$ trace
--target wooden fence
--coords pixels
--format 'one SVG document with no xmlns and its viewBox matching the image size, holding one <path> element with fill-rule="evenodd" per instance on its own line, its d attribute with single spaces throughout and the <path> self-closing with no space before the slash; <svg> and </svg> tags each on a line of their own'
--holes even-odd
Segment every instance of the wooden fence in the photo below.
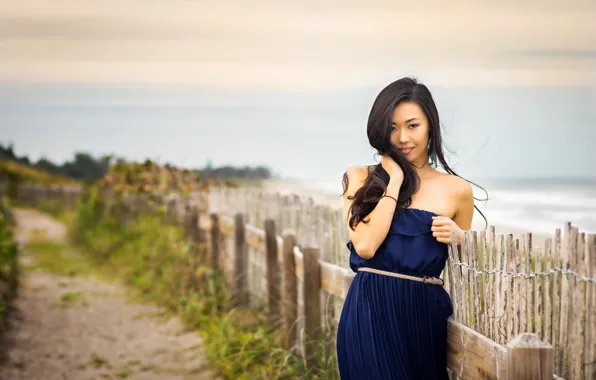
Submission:
<svg viewBox="0 0 596 380">
<path fill-rule="evenodd" d="M 511 234 L 495 236 L 493 226 L 487 231 L 471 231 L 464 235 L 461 261 L 456 255 L 457 249 L 451 248 L 446 270 L 447 287 L 454 304 L 454 320 L 472 328 L 495 342 L 503 344 L 522 332 L 534 333 L 543 341 L 553 345 L 555 354 L 555 374 L 568 379 L 596 379 L 596 235 L 582 233 L 570 223 L 566 223 L 563 230 L 556 229 L 553 237 L 546 238 L 542 246 L 533 247 L 532 233 L 522 234 L 517 238 Z"/>
<path fill-rule="evenodd" d="M 468 379 L 552 379 L 555 373 L 569 379 L 593 379 L 596 348 L 594 268 L 596 264 L 596 235 L 582 233 L 568 223 L 562 233 L 559 229 L 544 247 L 533 247 L 531 234 L 516 238 L 512 235 L 495 235 L 493 225 L 486 231 L 469 231 L 464 238 L 460 258 L 456 247 L 450 247 L 448 264 L 443 276 L 454 305 L 454 315 L 448 323 L 448 365 L 453 374 Z M 349 240 L 340 209 L 333 209 L 296 196 L 265 194 L 253 189 L 211 188 L 208 194 L 195 194 L 187 200 L 174 196 L 164 199 L 168 219 L 185 226 L 193 238 L 202 240 L 210 246 L 208 262 L 224 271 L 239 304 L 267 308 L 274 323 L 282 325 L 287 332 L 286 348 L 300 352 L 310 364 L 320 349 L 321 339 L 334 348 L 335 328 L 345 296 L 354 276 L 347 266 L 348 253 L 345 244 Z M 24 189 L 23 195 L 47 191 Z"/>
</svg>

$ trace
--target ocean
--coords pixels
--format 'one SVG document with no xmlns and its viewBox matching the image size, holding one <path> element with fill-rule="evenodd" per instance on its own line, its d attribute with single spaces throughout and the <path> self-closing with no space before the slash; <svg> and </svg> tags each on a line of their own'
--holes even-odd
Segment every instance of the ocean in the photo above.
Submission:
<svg viewBox="0 0 596 380">
<path fill-rule="evenodd" d="M 75 86 L 14 86 L 0 84 L 0 142 L 15 142 L 16 151 L 36 159 L 42 156 L 60 162 L 72 158 L 74 151 L 85 151 L 95 155 L 109 153 L 137 160 L 148 158 L 185 167 L 200 167 L 211 160 L 215 166 L 232 165 L 266 165 L 283 178 L 317 178 L 335 180 L 349 165 L 370 163 L 373 153 L 366 136 L 366 125 L 370 107 L 379 89 L 375 86 L 318 93 L 258 93 L 193 89 L 182 89 Z M 596 90 L 588 87 L 535 87 L 524 88 L 472 87 L 443 88 L 431 85 L 440 113 L 447 160 L 457 172 L 467 178 L 544 178 L 555 177 L 596 178 L 596 173 L 592 164 L 596 159 L 593 143 L 596 139 Z"/>
<path fill-rule="evenodd" d="M 267 165 L 277 175 L 298 185 L 336 196 L 334 200 L 341 207 L 341 174 L 348 166 L 371 163 L 373 154 L 366 137 L 366 122 L 370 106 L 378 90 L 374 87 L 321 93 L 248 93 L 199 89 L 119 88 L 84 86 L 24 86 L 0 84 L 0 142 L 15 142 L 17 154 L 26 155 L 35 160 L 44 156 L 56 162 L 71 159 L 75 151 L 84 151 L 96 155 L 110 153 L 129 159 L 140 160 L 147 158 L 184 167 L 201 167 L 211 160 L 214 166 L 233 165 Z M 486 202 L 478 201 L 477 205 L 497 231 L 528 231 L 551 234 L 569 220 L 583 232 L 596 232 L 596 152 L 593 147 L 596 136 L 595 89 L 587 87 L 442 88 L 431 86 L 439 108 L 449 164 L 460 174 L 486 188 L 490 199 Z M 474 229 L 484 229 L 484 221 L 478 213 L 474 218 Z M 483 199 L 484 193 L 475 187 L 476 196 Z"/>
<path fill-rule="evenodd" d="M 537 180 L 525 179 L 496 179 L 484 180 L 472 179 L 472 181 L 483 187 L 488 193 L 488 201 L 476 201 L 476 205 L 482 212 L 487 219 L 488 225 L 494 225 L 498 233 L 509 233 L 532 232 L 539 235 L 553 235 L 557 227 L 563 229 L 565 222 L 571 222 L 573 226 L 578 227 L 580 232 L 591 233 L 596 233 L 596 180 L 544 179 Z M 304 187 L 313 189 L 332 196 L 341 194 L 341 183 L 328 181 L 311 181 L 303 183 Z M 476 211 L 473 221 L 473 230 L 484 230 L 485 222 L 481 215 Z M 474 193 L 476 198 L 485 199 L 487 195 L 482 190 L 474 186 Z"/>
</svg>

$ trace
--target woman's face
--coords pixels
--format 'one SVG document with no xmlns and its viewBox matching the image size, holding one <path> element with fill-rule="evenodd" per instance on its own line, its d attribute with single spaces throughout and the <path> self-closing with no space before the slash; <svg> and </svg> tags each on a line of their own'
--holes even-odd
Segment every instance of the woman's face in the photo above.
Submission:
<svg viewBox="0 0 596 380">
<path fill-rule="evenodd" d="M 427 150 L 429 135 L 429 125 L 427 117 L 419 105 L 413 102 L 408 101 L 399 103 L 395 108 L 393 113 L 391 143 L 400 150 L 410 162 L 417 164 L 421 164 L 428 160 L 427 155 Z"/>
</svg>

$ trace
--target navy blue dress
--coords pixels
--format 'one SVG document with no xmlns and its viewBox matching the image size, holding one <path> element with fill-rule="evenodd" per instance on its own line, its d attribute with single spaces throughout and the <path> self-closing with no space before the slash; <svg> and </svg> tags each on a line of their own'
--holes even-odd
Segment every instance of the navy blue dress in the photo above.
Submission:
<svg viewBox="0 0 596 380">
<path fill-rule="evenodd" d="M 357 272 L 347 294 L 339 322 L 337 334 L 337 357 L 341 380 L 361 380 L 365 379 L 386 380 L 447 380 L 446 361 L 446 345 L 447 319 L 453 314 L 453 307 L 449 296 L 442 286 L 366 272 Z M 388 234 L 372 259 L 366 260 L 357 255 L 351 240 L 346 244 L 350 250 L 350 268 L 356 272 L 358 267 L 368 267 L 422 277 L 427 276 L 439 277 L 445 265 L 448 254 L 446 244 L 438 242 L 432 235 L 431 229 L 433 212 L 409 208 L 399 212 L 392 220 Z"/>
</svg>

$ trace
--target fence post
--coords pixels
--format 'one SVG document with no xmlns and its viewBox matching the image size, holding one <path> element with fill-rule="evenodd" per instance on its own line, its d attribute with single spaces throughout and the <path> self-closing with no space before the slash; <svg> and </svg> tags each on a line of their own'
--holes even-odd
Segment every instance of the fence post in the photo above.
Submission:
<svg viewBox="0 0 596 380">
<path fill-rule="evenodd" d="M 270 322 L 276 325 L 279 320 L 280 308 L 280 270 L 278 262 L 278 246 L 277 242 L 275 221 L 272 219 L 267 219 L 265 222 L 265 232 L 266 254 L 267 275 L 268 293 L 268 299 Z"/>
<path fill-rule="evenodd" d="M 549 344 L 540 340 L 537 334 L 530 333 L 523 333 L 516 336 L 507 343 L 507 380 L 552 380 L 554 375 L 554 352 L 553 347 Z"/>
<path fill-rule="evenodd" d="M 220 243 L 220 234 L 219 217 L 217 213 L 212 213 L 211 216 L 211 257 L 210 259 L 212 268 L 216 268 L 219 267 Z"/>
<path fill-rule="evenodd" d="M 243 306 L 248 304 L 247 277 L 247 269 L 245 257 L 246 250 L 244 217 L 243 213 L 237 213 L 235 217 L 235 260 L 234 271 L 235 285 L 234 289 L 236 306 Z"/>
<path fill-rule="evenodd" d="M 303 282 L 304 306 L 305 328 L 306 337 L 305 348 L 307 366 L 311 368 L 316 366 L 318 349 L 322 334 L 321 323 L 320 296 L 321 280 L 319 258 L 319 248 L 313 245 L 303 248 Z"/>
<path fill-rule="evenodd" d="M 195 256 L 197 259 L 200 257 L 199 253 L 198 246 L 201 242 L 200 235 L 200 215 L 199 210 L 197 205 L 191 204 L 188 216 L 186 219 L 187 223 L 185 223 L 186 232 L 195 244 Z"/>
<path fill-rule="evenodd" d="M 296 341 L 297 333 L 297 329 L 296 322 L 298 318 L 298 297 L 297 284 L 296 269 L 294 253 L 294 248 L 296 244 L 296 237 L 294 232 L 290 230 L 285 230 L 282 235 L 283 241 L 282 249 L 283 253 L 284 287 L 283 314 L 283 324 L 286 335 L 285 347 L 289 350 L 293 347 Z"/>
<path fill-rule="evenodd" d="M 193 243 L 193 255 L 195 264 L 195 273 L 199 273 L 196 271 L 201 267 L 209 267 L 212 265 L 209 261 L 208 242 L 206 242 L 206 237 L 201 228 L 201 210 L 198 204 L 194 203 L 190 211 L 189 222 L 190 233 Z M 200 290 L 207 284 L 204 274 L 202 274 L 197 276 L 197 286 Z"/>
</svg>

